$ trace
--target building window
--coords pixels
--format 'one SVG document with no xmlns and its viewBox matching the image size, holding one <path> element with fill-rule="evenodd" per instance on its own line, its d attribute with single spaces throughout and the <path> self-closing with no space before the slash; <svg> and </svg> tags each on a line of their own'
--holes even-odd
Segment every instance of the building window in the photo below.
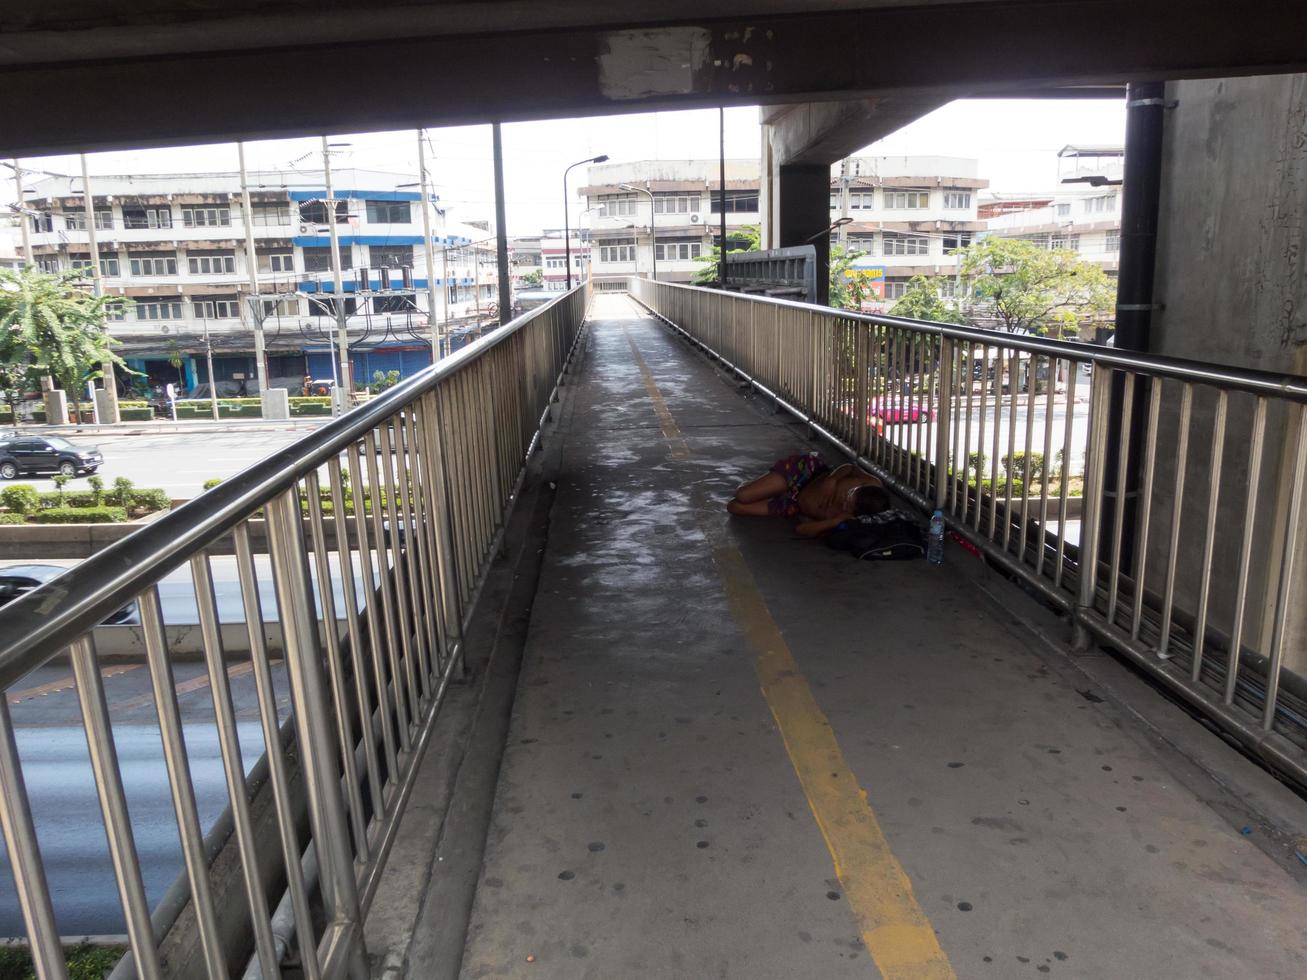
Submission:
<svg viewBox="0 0 1307 980">
<path fill-rule="evenodd" d="M 120 265 L 119 258 L 114 255 L 99 258 L 100 273 L 102 277 L 118 277 L 120 273 Z M 69 255 L 70 267 L 75 268 L 89 269 L 90 263 L 89 254 Z"/>
<path fill-rule="evenodd" d="M 884 190 L 884 206 L 886 210 L 925 209 L 929 207 L 929 192 L 924 190 Z"/>
<path fill-rule="evenodd" d="M 153 276 L 176 275 L 178 270 L 177 261 L 175 254 L 167 253 L 129 253 L 129 263 L 130 271 L 133 276 Z"/>
<path fill-rule="evenodd" d="M 849 195 L 849 206 L 850 210 L 872 210 L 874 201 L 874 191 L 867 190 L 865 191 L 852 191 Z"/>
<path fill-rule="evenodd" d="M 956 250 L 968 247 L 973 242 L 973 233 L 969 231 L 955 231 L 953 232 L 944 232 L 942 238 L 943 250 L 945 254 L 949 254 Z"/>
<path fill-rule="evenodd" d="M 109 303 L 105 305 L 106 317 L 109 321 L 124 321 L 126 317 L 127 308 L 129 304 L 125 299 L 120 298 L 118 301 Z"/>
<path fill-rule="evenodd" d="M 654 214 L 675 214 L 696 213 L 700 211 L 702 198 L 697 194 L 667 193 L 654 193 Z"/>
<path fill-rule="evenodd" d="M 598 200 L 598 213 L 601 217 L 624 216 L 632 216 L 637 214 L 637 194 L 622 194 L 620 195 L 599 195 Z"/>
<path fill-rule="evenodd" d="M 909 286 L 909 280 L 905 278 L 901 278 L 891 279 L 887 278 L 884 283 L 884 295 L 886 300 L 896 300 L 900 299 L 907 293 Z"/>
<path fill-rule="evenodd" d="M 86 230 L 86 220 L 84 212 L 63 214 L 66 227 L 70 230 Z M 111 229 L 113 225 L 112 210 L 95 210 L 95 227 L 100 230 Z"/>
<path fill-rule="evenodd" d="M 1105 251 L 1109 253 L 1119 253 L 1120 249 L 1120 231 L 1115 229 L 1106 232 L 1105 239 Z"/>
<path fill-rule="evenodd" d="M 396 246 L 369 246 L 369 263 L 374 268 L 397 269 L 407 267 L 412 268 L 414 261 L 413 245 L 398 245 Z"/>
<path fill-rule="evenodd" d="M 182 209 L 183 226 L 190 227 L 228 226 L 231 222 L 230 215 L 230 208 L 226 206 L 206 206 L 184 205 Z"/>
<path fill-rule="evenodd" d="M 310 247 L 303 248 L 304 264 L 304 272 L 318 272 L 331 271 L 331 247 Z M 341 269 L 352 269 L 352 247 L 341 244 L 340 250 Z"/>
<path fill-rule="evenodd" d="M 1115 193 L 1094 197 L 1086 198 L 1084 202 L 1084 210 L 1086 214 L 1107 213 L 1111 213 L 1115 212 L 1116 206 L 1117 195 Z"/>
<path fill-rule="evenodd" d="M 262 300 L 263 313 L 264 317 L 279 316 L 297 316 L 300 312 L 298 299 L 292 295 L 276 300 Z"/>
<path fill-rule="evenodd" d="M 31 216 L 32 231 L 39 233 L 53 231 L 54 221 L 54 215 L 51 213 L 39 213 Z"/>
<path fill-rule="evenodd" d="M 1049 241 L 1049 248 L 1052 250 L 1062 250 L 1079 251 L 1079 235 L 1054 234 Z"/>
<path fill-rule="evenodd" d="M 327 211 L 326 202 L 321 200 L 303 201 L 299 205 L 300 220 L 308 224 L 319 225 L 327 225 Z M 335 220 L 337 224 L 348 222 L 348 212 L 347 201 L 334 201 Z"/>
<path fill-rule="evenodd" d="M 1071 210 L 1071 202 L 1060 202 L 1055 205 L 1056 216 L 1061 217 L 1069 217 Z"/>
<path fill-rule="evenodd" d="M 38 268 L 43 272 L 54 273 L 60 271 L 60 258 L 56 255 L 50 255 L 48 256 L 38 256 L 37 261 Z"/>
<path fill-rule="evenodd" d="M 253 203 L 251 207 L 252 213 L 252 222 L 254 226 L 281 226 L 290 224 L 290 215 L 289 206 L 283 203 Z"/>
<path fill-rule="evenodd" d="M 832 212 L 841 211 L 841 194 L 838 192 L 831 192 L 829 200 L 830 201 L 829 208 Z"/>
<path fill-rule="evenodd" d="M 887 256 L 908 255 L 927 255 L 929 251 L 929 240 L 924 237 L 897 235 L 887 233 L 883 237 L 883 254 Z"/>
<path fill-rule="evenodd" d="M 546 256 L 544 262 L 546 269 L 566 270 L 566 260 L 564 256 Z"/>
<path fill-rule="evenodd" d="M 679 260 L 690 260 L 699 258 L 702 253 L 702 241 L 698 239 L 683 239 L 681 240 L 671 240 L 658 242 L 655 247 L 655 255 L 658 260 L 674 261 Z"/>
<path fill-rule="evenodd" d="M 759 192 L 755 190 L 726 190 L 726 213 L 755 213 L 759 211 Z M 711 196 L 711 211 L 721 214 L 721 191 L 712 191 Z"/>
<path fill-rule="evenodd" d="M 230 274 L 234 273 L 234 253 L 189 253 L 188 258 L 189 272 L 193 275 L 199 275 Z"/>
<path fill-rule="evenodd" d="M 137 320 L 149 321 L 182 319 L 182 302 L 178 299 L 152 299 L 150 300 L 136 300 L 135 305 L 135 316 Z"/>
<path fill-rule="evenodd" d="M 633 240 L 612 241 L 598 246 L 599 263 L 629 263 L 635 261 L 635 244 Z"/>
<path fill-rule="evenodd" d="M 293 252 L 279 252 L 275 253 L 257 253 L 257 267 L 259 272 L 291 272 L 295 271 Z"/>
<path fill-rule="evenodd" d="M 875 243 L 875 237 L 871 235 L 863 235 L 859 236 L 849 236 L 846 244 L 849 249 L 859 251 L 867 255 L 874 255 Z"/>
<path fill-rule="evenodd" d="M 381 201 L 367 200 L 366 205 L 366 214 L 368 223 L 402 224 L 408 224 L 412 222 L 411 203 L 407 201 Z"/>
<path fill-rule="evenodd" d="M 128 229 L 167 228 L 172 227 L 172 216 L 170 208 L 166 206 L 150 207 L 124 205 L 122 209 L 124 227 Z"/>
<path fill-rule="evenodd" d="M 210 297 L 197 297 L 191 301 L 195 317 L 202 319 L 230 319 L 239 317 L 239 306 L 236 297 L 216 296 Z"/>
<path fill-rule="evenodd" d="M 333 297 L 328 296 L 310 297 L 308 301 L 309 314 L 316 316 L 336 316 L 335 302 Z M 346 317 L 355 314 L 357 310 L 357 299 L 351 295 L 344 298 L 343 306 Z"/>
<path fill-rule="evenodd" d="M 944 298 L 955 299 L 964 294 L 965 291 L 957 279 L 951 278 L 939 277 L 933 281 L 937 287 L 939 295 Z"/>
<path fill-rule="evenodd" d="M 952 210 L 965 210 L 971 208 L 972 196 L 970 191 L 958 190 L 953 190 L 944 192 L 943 199 L 943 205 L 945 209 Z"/>
</svg>

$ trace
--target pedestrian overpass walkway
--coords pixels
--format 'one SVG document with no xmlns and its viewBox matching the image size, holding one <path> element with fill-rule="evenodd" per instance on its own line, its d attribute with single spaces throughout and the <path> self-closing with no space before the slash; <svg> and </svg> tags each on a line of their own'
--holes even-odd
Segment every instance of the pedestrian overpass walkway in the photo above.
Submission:
<svg viewBox="0 0 1307 980">
<path fill-rule="evenodd" d="M 1008 977 L 1044 974 L 1083 977 L 1301 977 L 1307 970 L 1301 928 L 1307 909 L 1305 884 L 1240 831 L 1242 818 L 1216 804 L 1220 789 L 1110 694 L 1133 687 L 1125 669 L 1099 655 L 1078 662 L 1013 615 L 1034 605 L 951 543 L 945 564 L 860 562 L 794 535 L 788 521 L 727 517 L 723 502 L 781 455 L 822 447 L 729 379 L 626 296 L 597 296 L 559 417 L 557 491 L 462 967 L 463 977 Z M 1192 740 L 1217 740 L 1189 720 Z M 409 962 L 408 976 L 425 976 L 422 962 Z"/>
<path fill-rule="evenodd" d="M 0 911 L 27 945 L 38 978 L 62 980 L 79 921 L 127 947 L 111 978 L 686 977 L 1300 977 L 1307 974 L 1301 924 L 1307 920 L 1307 694 L 1295 570 L 1307 459 L 1303 380 L 633 279 L 631 297 L 570 290 L 135 532 L 0 611 L 0 828 L 6 848 Z M 908 507 L 942 509 L 953 533 L 944 564 L 859 562 L 795 534 L 785 520 L 729 518 L 723 502 L 777 458 L 812 448 L 879 471 Z M 1133 532 L 1112 482 L 1108 433 L 1147 432 Z M 188 571 L 199 625 L 183 668 L 159 583 Z M 36 696 L 63 697 L 58 746 L 42 733 Z M 101 658 L 112 633 L 143 651 L 129 674 Z M 1216 464 L 1187 477 L 1189 437 Z M 162 752 L 142 780 L 134 746 Z M 71 809 L 68 783 L 87 792 Z"/>
</svg>

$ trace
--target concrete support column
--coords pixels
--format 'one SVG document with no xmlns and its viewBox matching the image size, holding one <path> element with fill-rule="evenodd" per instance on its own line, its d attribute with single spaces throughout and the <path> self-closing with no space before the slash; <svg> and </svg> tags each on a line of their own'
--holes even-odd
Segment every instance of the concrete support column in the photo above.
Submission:
<svg viewBox="0 0 1307 980">
<path fill-rule="evenodd" d="M 824 164 L 814 165 L 782 165 L 779 169 L 776 206 L 779 246 L 784 247 L 812 244 L 816 249 L 816 303 L 826 305 L 829 301 L 829 236 L 825 232 L 829 225 L 830 166 Z"/>
<path fill-rule="evenodd" d="M 45 392 L 45 406 L 47 423 L 53 425 L 62 425 L 68 423 L 68 400 L 66 392 L 61 389 L 51 389 Z"/>
<path fill-rule="evenodd" d="M 263 419 L 285 420 L 290 418 L 289 399 L 289 392 L 283 388 L 270 388 L 262 394 L 263 403 L 262 408 L 262 415 Z"/>
</svg>

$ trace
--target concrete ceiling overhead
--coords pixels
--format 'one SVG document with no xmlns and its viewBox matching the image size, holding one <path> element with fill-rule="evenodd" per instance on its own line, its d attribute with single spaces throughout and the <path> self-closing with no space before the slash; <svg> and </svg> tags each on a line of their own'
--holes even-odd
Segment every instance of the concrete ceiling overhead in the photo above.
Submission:
<svg viewBox="0 0 1307 980">
<path fill-rule="evenodd" d="M 256 0 L 43 0 L 9 0 L 0 19 L 0 155 L 19 155 L 185 143 L 706 106 L 844 101 L 861 106 L 860 146 L 949 98 L 1160 78 L 1266 73 L 1307 69 L 1307 4 L 1248 0 L 1237 8 L 1201 0 L 878 0 L 786 0 L 720 0 L 710 6 L 686 0 L 635 0 L 621 4 L 582 0 L 440 0 L 282 0 L 274 5 Z"/>
</svg>

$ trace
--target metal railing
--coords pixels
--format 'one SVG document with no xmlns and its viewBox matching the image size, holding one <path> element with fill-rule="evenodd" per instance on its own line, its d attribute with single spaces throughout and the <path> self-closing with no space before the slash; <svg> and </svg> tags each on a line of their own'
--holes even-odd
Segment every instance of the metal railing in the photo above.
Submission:
<svg viewBox="0 0 1307 980">
<path fill-rule="evenodd" d="M 259 975 L 276 978 L 285 948 L 297 945 L 300 970 L 308 977 L 366 976 L 363 925 L 446 687 L 462 668 L 462 635 L 562 374 L 579 337 L 590 295 L 585 284 L 512 322 L 135 533 L 0 611 L 0 681 L 8 693 L 28 674 L 67 650 L 130 952 L 117 971 L 145 977 Z M 182 856 L 191 953 L 165 947 L 171 923 L 152 916 L 114 738 L 115 726 L 93 637 L 98 623 L 135 601 Z M 217 878 L 200 821 L 168 642 L 158 588 L 163 576 L 190 568 L 235 852 L 225 876 Z M 51 893 L 7 699 L 0 707 L 0 817 L 16 892 L 38 977 L 66 977 L 59 927 L 60 896 Z M 234 557 L 264 756 L 252 772 L 242 752 L 230 678 L 230 608 L 219 614 L 211 552 Z M 280 665 L 268 647 L 273 627 L 280 634 Z M 256 544 L 264 539 L 269 561 L 255 562 Z M 277 702 L 288 691 L 289 711 Z"/>
<path fill-rule="evenodd" d="M 632 294 L 652 312 L 926 510 L 942 509 L 952 531 L 1069 616 L 1083 645 L 1093 635 L 1130 657 L 1177 695 L 1215 720 L 1247 749 L 1304 786 L 1307 781 L 1307 606 L 1302 602 L 1307 536 L 1302 530 L 1307 469 L 1307 378 L 1269 374 L 1081 344 L 845 311 L 645 280 L 632 280 Z"/>
</svg>

